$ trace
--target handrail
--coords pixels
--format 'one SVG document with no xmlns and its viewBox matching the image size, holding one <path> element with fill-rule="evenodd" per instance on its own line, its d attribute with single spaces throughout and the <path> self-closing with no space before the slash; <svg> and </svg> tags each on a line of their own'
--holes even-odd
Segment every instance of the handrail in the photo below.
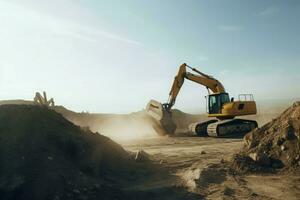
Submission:
<svg viewBox="0 0 300 200">
<path fill-rule="evenodd" d="M 239 101 L 254 101 L 254 99 L 253 94 L 240 94 L 238 95 Z"/>
</svg>

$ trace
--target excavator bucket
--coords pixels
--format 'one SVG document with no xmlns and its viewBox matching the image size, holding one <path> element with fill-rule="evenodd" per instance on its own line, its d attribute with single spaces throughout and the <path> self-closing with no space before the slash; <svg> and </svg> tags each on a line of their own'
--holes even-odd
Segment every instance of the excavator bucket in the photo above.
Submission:
<svg viewBox="0 0 300 200">
<path fill-rule="evenodd" d="M 160 120 L 163 118 L 163 107 L 161 103 L 155 100 L 150 100 L 148 104 L 147 103 L 146 112 L 155 119 L 159 121 Z"/>
<path fill-rule="evenodd" d="M 148 104 L 147 105 L 146 110 L 147 114 L 148 114 L 152 117 L 154 121 L 154 125 L 153 127 L 156 132 L 160 135 L 172 135 L 174 134 L 176 129 L 176 125 L 172 119 L 172 113 L 173 112 L 164 110 L 164 109 L 161 103 L 155 100 L 150 100 Z"/>
</svg>

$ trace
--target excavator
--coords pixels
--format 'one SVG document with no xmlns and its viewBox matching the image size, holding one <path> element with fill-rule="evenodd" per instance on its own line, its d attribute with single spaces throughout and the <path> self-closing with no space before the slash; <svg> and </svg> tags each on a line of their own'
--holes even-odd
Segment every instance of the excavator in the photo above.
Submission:
<svg viewBox="0 0 300 200">
<path fill-rule="evenodd" d="M 172 119 L 172 112 L 171 110 L 175 103 L 177 97 L 183 84 L 185 79 L 195 82 L 206 87 L 208 91 L 208 96 L 206 96 L 208 117 L 214 118 L 208 121 L 193 123 L 189 125 L 189 131 L 193 134 L 199 136 L 203 136 L 224 137 L 237 134 L 245 134 L 258 127 L 257 121 L 237 118 L 238 116 L 253 115 L 257 113 L 256 104 L 252 94 L 243 94 L 239 95 L 239 100 L 234 101 L 234 98 L 230 98 L 223 85 L 217 79 L 189 66 L 184 62 L 179 68 L 178 74 L 176 75 L 169 94 L 169 98 L 167 103 L 162 104 L 156 100 L 152 100 L 147 104 L 146 111 L 157 123 L 156 127 L 153 129 L 159 130 L 160 135 L 174 135 L 176 129 L 176 125 Z M 187 72 L 187 68 L 193 71 L 195 73 Z"/>
<path fill-rule="evenodd" d="M 54 107 L 55 105 L 54 99 L 52 97 L 49 101 L 47 98 L 47 95 L 45 91 L 43 92 L 43 96 L 38 92 L 36 92 L 34 99 L 34 104 L 47 107 Z"/>
</svg>

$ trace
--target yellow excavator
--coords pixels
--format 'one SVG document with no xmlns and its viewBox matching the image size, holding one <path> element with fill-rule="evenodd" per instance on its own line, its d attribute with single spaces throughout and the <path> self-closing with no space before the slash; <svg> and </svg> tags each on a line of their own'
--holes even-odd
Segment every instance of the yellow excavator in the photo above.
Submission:
<svg viewBox="0 0 300 200">
<path fill-rule="evenodd" d="M 228 93 L 226 93 L 224 86 L 216 79 L 191 67 L 184 63 L 180 67 L 177 75 L 174 80 L 169 96 L 168 102 L 163 104 L 152 99 L 147 105 L 146 111 L 154 118 L 157 123 L 156 130 L 160 128 L 159 133 L 163 135 L 174 135 L 176 128 L 176 126 L 172 119 L 172 114 L 171 110 L 176 100 L 176 98 L 183 84 L 185 79 L 195 82 L 206 87 L 208 91 L 207 104 L 208 117 L 213 117 L 214 119 L 203 122 L 194 123 L 189 125 L 189 129 L 194 135 L 201 136 L 208 136 L 221 137 L 236 134 L 244 134 L 254 129 L 258 126 L 257 122 L 252 120 L 240 119 L 234 118 L 238 116 L 251 115 L 257 114 L 256 104 L 252 94 L 245 94 L 239 95 L 239 100 L 234 101 L 234 98 L 230 98 Z M 187 72 L 187 68 L 191 69 L 195 73 Z"/>
</svg>

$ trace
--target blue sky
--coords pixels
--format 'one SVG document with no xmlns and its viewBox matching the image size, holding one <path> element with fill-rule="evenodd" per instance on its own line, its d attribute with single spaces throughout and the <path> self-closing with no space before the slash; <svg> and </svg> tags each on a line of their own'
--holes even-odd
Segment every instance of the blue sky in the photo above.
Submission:
<svg viewBox="0 0 300 200">
<path fill-rule="evenodd" d="M 167 100 L 169 90 L 179 65 L 185 62 L 220 80 L 231 95 L 236 96 L 240 93 L 253 93 L 258 101 L 273 99 L 298 98 L 300 74 L 300 2 L 296 0 L 292 1 L 271 1 L 213 0 L 209 1 L 193 0 L 182 1 L 176 0 L 150 1 L 142 0 L 112 1 L 86 0 L 57 0 L 49 1 L 27 0 L 0 0 L 0 22 L 2 26 L 0 33 L 0 99 L 13 99 L 17 98 L 32 99 L 35 92 L 46 90 L 49 96 L 53 96 L 57 103 L 77 111 L 86 110 L 93 112 L 110 112 L 125 113 L 139 110 L 145 107 L 149 99 L 156 99 L 163 102 Z M 204 112 L 206 88 L 187 81 L 179 95 L 175 107 L 187 112 Z"/>
</svg>

